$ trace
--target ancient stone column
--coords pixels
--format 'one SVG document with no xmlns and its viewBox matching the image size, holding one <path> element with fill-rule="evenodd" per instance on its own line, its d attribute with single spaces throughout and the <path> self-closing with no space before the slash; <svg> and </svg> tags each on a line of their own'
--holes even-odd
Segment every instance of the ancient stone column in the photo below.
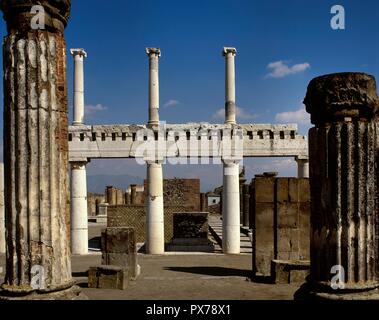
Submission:
<svg viewBox="0 0 379 320">
<path fill-rule="evenodd" d="M 88 254 L 88 212 L 87 193 L 86 170 L 86 166 L 87 162 L 75 162 L 71 164 L 71 248 L 72 254 L 79 255 Z"/>
<path fill-rule="evenodd" d="M 225 71 L 226 75 L 225 80 L 225 124 L 236 124 L 236 105 L 235 82 L 235 58 L 237 51 L 235 48 L 231 48 L 225 47 L 223 50 L 223 55 L 225 58 L 226 64 Z"/>
<path fill-rule="evenodd" d="M 148 189 L 147 202 L 147 214 L 146 223 L 147 227 L 146 238 L 146 252 L 149 254 L 164 254 L 164 213 L 163 190 L 163 181 L 162 164 L 158 162 L 149 162 L 147 166 L 147 184 Z"/>
<path fill-rule="evenodd" d="M 240 193 L 239 170 L 239 162 L 226 160 L 223 160 L 223 190 L 222 203 L 223 225 L 223 231 L 222 242 L 223 252 L 229 254 L 240 254 L 240 248 Z M 236 48 L 228 48 L 224 47 L 223 52 L 226 62 L 225 96 L 225 123 L 232 125 L 236 124 L 235 83 L 235 64 Z"/>
<path fill-rule="evenodd" d="M 80 162 L 72 162 L 71 165 L 71 246 L 72 254 L 83 255 L 88 253 L 88 205 L 87 200 L 86 161 Z M 72 125 L 76 126 L 84 125 L 84 58 L 87 58 L 87 53 L 82 49 L 71 49 L 70 52 L 74 58 L 74 95 L 73 112 L 74 116 Z"/>
<path fill-rule="evenodd" d="M 161 52 L 159 48 L 146 48 L 146 52 L 149 57 L 149 122 L 147 122 L 151 125 L 159 125 L 159 59 L 161 55 Z"/>
<path fill-rule="evenodd" d="M 147 229 L 146 236 L 146 252 L 149 254 L 164 254 L 164 214 L 163 191 L 163 178 L 162 161 L 147 161 L 147 212 L 146 225 Z M 159 48 L 147 48 L 146 51 L 149 57 L 149 71 L 150 75 L 149 80 L 149 117 L 148 126 L 156 131 L 159 124 L 159 87 L 158 66 L 158 62 L 161 52 Z"/>
<path fill-rule="evenodd" d="M 117 203 L 117 193 L 116 189 L 112 186 L 107 186 L 106 189 L 106 202 L 110 205 L 116 205 Z"/>
<path fill-rule="evenodd" d="M 379 209 L 378 205 L 379 139 L 379 101 L 376 91 L 376 85 L 374 77 L 361 73 L 340 73 L 315 78 L 310 82 L 304 103 L 315 127 L 310 130 L 309 136 L 311 203 L 311 273 L 309 281 L 298 293 L 298 297 L 304 296 L 328 299 L 379 299 L 379 273 Z"/>
<path fill-rule="evenodd" d="M 223 252 L 227 254 L 240 254 L 240 203 L 239 180 L 239 162 L 223 160 L 224 165 L 223 176 L 223 193 L 222 200 L 223 198 L 222 207 L 223 223 L 222 244 Z"/>
<path fill-rule="evenodd" d="M 0 162 L 0 254 L 4 254 L 6 251 L 5 230 L 5 221 L 4 200 L 4 164 Z"/>
<path fill-rule="evenodd" d="M 298 166 L 298 178 L 309 178 L 309 159 L 307 158 L 296 157 L 296 161 Z"/>
<path fill-rule="evenodd" d="M 5 205 L 7 240 L 6 275 L 1 293 L 2 297 L 33 299 L 58 299 L 77 297 L 79 292 L 72 281 L 69 241 L 69 200 L 68 177 L 68 138 L 66 63 L 66 47 L 63 33 L 70 13 L 70 0 L 41 0 L 37 1 L 23 0 L 3 0 L 1 5 L 7 25 L 8 34 L 3 43 L 4 62 L 4 141 Z M 31 13 L 32 5 L 41 5 L 44 11 L 44 25 L 39 24 L 39 29 L 31 22 L 36 15 Z"/>
<path fill-rule="evenodd" d="M 71 49 L 70 52 L 74 58 L 74 108 L 73 125 L 84 125 L 84 60 L 87 56 L 87 53 L 82 49 Z"/>
</svg>

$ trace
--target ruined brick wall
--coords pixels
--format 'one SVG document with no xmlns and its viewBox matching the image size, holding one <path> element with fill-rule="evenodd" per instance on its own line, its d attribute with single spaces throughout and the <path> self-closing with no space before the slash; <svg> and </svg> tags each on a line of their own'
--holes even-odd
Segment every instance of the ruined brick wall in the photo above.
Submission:
<svg viewBox="0 0 379 320">
<path fill-rule="evenodd" d="M 164 201 L 165 205 L 170 206 L 181 206 L 189 208 L 189 211 L 197 212 L 201 211 L 200 181 L 199 179 L 178 179 L 164 179 L 163 187 L 164 195 Z M 145 189 L 145 197 L 147 190 L 147 184 L 146 179 L 144 183 Z"/>
<path fill-rule="evenodd" d="M 131 227 L 135 228 L 137 242 L 145 242 L 146 232 L 146 207 L 143 205 L 122 205 L 118 206 L 108 206 L 108 218 L 107 227 Z M 182 206 L 174 206 L 166 205 L 164 208 L 164 223 L 165 241 L 166 243 L 170 242 L 173 236 L 173 217 L 174 213 L 179 212 L 186 212 L 193 211 L 190 208 Z"/>
<path fill-rule="evenodd" d="M 253 179 L 251 210 L 253 229 L 253 271 L 255 275 L 271 276 L 271 260 L 275 259 L 284 260 L 309 260 L 310 230 L 310 188 L 308 179 L 263 177 Z"/>
<path fill-rule="evenodd" d="M 103 194 L 92 193 L 88 193 L 87 196 L 87 202 L 88 212 L 88 216 L 95 216 L 97 211 L 96 208 L 96 203 L 104 203 L 105 201 L 105 195 Z"/>
</svg>

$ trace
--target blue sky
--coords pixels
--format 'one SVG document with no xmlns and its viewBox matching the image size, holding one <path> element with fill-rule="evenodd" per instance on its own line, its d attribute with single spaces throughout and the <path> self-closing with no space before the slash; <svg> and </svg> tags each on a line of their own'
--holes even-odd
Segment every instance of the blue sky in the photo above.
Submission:
<svg viewBox="0 0 379 320">
<path fill-rule="evenodd" d="M 71 20 L 66 31 L 67 48 L 82 47 L 89 53 L 85 65 L 85 77 L 87 116 L 87 124 L 142 123 L 147 121 L 148 62 L 144 47 L 156 46 L 161 48 L 162 54 L 160 61 L 161 119 L 171 123 L 198 121 L 223 122 L 217 115 L 224 105 L 224 61 L 220 53 L 223 46 L 233 46 L 237 48 L 236 66 L 237 104 L 240 108 L 240 122 L 255 123 L 298 122 L 301 134 L 305 134 L 310 126 L 301 102 L 305 95 L 307 85 L 312 78 L 323 74 L 344 71 L 360 71 L 369 73 L 379 79 L 379 0 L 347 1 L 311 0 L 267 1 L 241 0 L 194 0 L 190 1 L 174 0 L 108 0 L 73 0 Z M 89 174 L 120 174 L 125 173 L 144 176 L 145 168 L 138 168 L 129 161 L 108 161 L 93 161 L 89 166 Z M 277 169 L 283 175 L 295 175 L 296 165 L 290 160 L 253 159 L 245 162 L 249 178 L 260 171 Z M 221 174 L 214 178 L 220 168 L 204 166 L 198 167 L 191 166 L 176 168 L 166 166 L 165 176 L 201 176 L 218 184 L 221 180 Z M 336 4 L 344 5 L 346 13 L 346 29 L 335 31 L 330 26 L 330 8 Z M 72 57 L 68 55 L 68 72 L 70 121 L 72 108 Z M 6 35 L 5 23 L 1 23 L 0 30 L 2 36 Z M 111 162 L 113 170 L 109 171 Z"/>
</svg>

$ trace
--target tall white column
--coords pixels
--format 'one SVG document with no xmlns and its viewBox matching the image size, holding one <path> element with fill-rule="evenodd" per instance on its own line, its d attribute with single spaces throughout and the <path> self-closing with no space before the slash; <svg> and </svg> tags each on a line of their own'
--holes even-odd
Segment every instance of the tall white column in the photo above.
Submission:
<svg viewBox="0 0 379 320">
<path fill-rule="evenodd" d="M 84 60 L 87 56 L 87 53 L 82 49 L 71 49 L 70 51 L 74 58 L 74 100 L 73 121 L 73 125 L 82 125 L 84 122 Z"/>
<path fill-rule="evenodd" d="M 235 58 L 237 51 L 235 48 L 231 48 L 225 47 L 223 50 L 223 55 L 225 58 L 226 65 L 225 63 L 225 124 L 236 124 L 236 106 L 235 73 Z"/>
<path fill-rule="evenodd" d="M 309 178 L 309 159 L 305 158 L 300 158 L 298 157 L 294 160 L 296 160 L 298 167 L 298 178 Z"/>
<path fill-rule="evenodd" d="M 4 200 L 4 164 L 0 162 L 0 253 L 5 253 L 6 251 L 5 230 L 5 221 Z"/>
<path fill-rule="evenodd" d="M 87 161 L 71 163 L 71 246 L 72 254 L 77 254 L 79 255 L 88 254 L 88 221 L 87 198 L 86 167 Z M 84 125 L 84 60 L 87 56 L 87 53 L 82 49 L 71 49 L 70 51 L 74 58 L 74 94 L 73 117 L 73 125 L 76 126 Z"/>
<path fill-rule="evenodd" d="M 223 160 L 223 201 L 222 205 L 223 223 L 223 231 L 222 242 L 223 252 L 227 254 L 240 254 L 240 206 L 239 161 L 227 160 Z M 223 50 L 223 56 L 225 57 L 226 65 L 225 94 L 225 124 L 236 125 L 236 110 L 235 87 L 235 58 L 237 50 L 234 48 L 228 48 L 226 46 Z"/>
<path fill-rule="evenodd" d="M 146 51 L 149 57 L 149 122 L 147 122 L 151 125 L 159 125 L 159 59 L 161 55 L 161 52 L 159 48 L 147 48 Z"/>
<path fill-rule="evenodd" d="M 223 224 L 222 244 L 223 252 L 227 254 L 240 254 L 240 208 L 239 175 L 239 162 L 233 161 L 224 161 L 223 180 L 223 200 L 222 204 Z"/>
<path fill-rule="evenodd" d="M 147 185 L 148 189 L 147 200 L 146 236 L 146 252 L 149 254 L 164 254 L 164 213 L 163 190 L 163 178 L 162 161 L 147 161 Z M 146 51 L 149 57 L 149 119 L 148 124 L 154 131 L 159 124 L 159 66 L 158 64 L 161 53 L 160 48 L 147 48 Z"/>
<path fill-rule="evenodd" d="M 88 222 L 87 199 L 86 167 L 86 162 L 76 162 L 71 164 L 71 246 L 72 254 L 83 255 L 88 253 Z"/>
<path fill-rule="evenodd" d="M 147 200 L 147 217 L 146 222 L 147 226 L 146 239 L 146 252 L 149 254 L 164 254 L 164 215 L 163 192 L 163 186 L 162 163 L 148 163 L 147 168 L 148 197 Z"/>
</svg>

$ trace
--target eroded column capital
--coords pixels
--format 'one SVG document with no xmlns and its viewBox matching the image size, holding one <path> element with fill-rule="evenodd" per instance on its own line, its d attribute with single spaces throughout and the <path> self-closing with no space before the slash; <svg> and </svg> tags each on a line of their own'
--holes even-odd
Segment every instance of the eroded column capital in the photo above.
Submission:
<svg viewBox="0 0 379 320">
<path fill-rule="evenodd" d="M 237 49 L 233 47 L 224 47 L 222 52 L 223 56 L 228 56 L 226 55 L 232 54 L 232 56 L 236 56 L 237 52 Z"/>
<path fill-rule="evenodd" d="M 160 48 L 146 48 L 146 52 L 149 57 L 156 57 L 160 58 L 161 56 L 161 52 Z"/>
<path fill-rule="evenodd" d="M 87 58 L 87 52 L 82 48 L 72 48 L 74 49 L 70 49 L 70 53 L 75 57 L 76 56 L 78 56 L 82 57 Z"/>
<path fill-rule="evenodd" d="M 0 4 L 1 9 L 4 13 L 4 19 L 7 23 L 8 30 L 9 34 L 13 31 L 28 31 L 32 30 L 32 20 L 36 13 L 31 11 L 34 6 L 42 6 L 44 10 L 44 14 L 46 29 L 53 31 L 58 31 L 63 32 L 67 25 L 70 14 L 71 6 L 71 0 L 41 0 L 37 1 L 33 0 L 2 0 Z"/>
<path fill-rule="evenodd" d="M 306 96 L 304 100 L 307 112 L 311 114 L 311 120 L 313 124 L 318 125 L 334 122 L 349 122 L 353 120 L 365 120 L 369 121 L 379 113 L 379 99 L 377 95 L 375 77 L 364 73 L 350 73 L 346 72 L 326 75 L 315 78 L 309 83 Z"/>
</svg>

